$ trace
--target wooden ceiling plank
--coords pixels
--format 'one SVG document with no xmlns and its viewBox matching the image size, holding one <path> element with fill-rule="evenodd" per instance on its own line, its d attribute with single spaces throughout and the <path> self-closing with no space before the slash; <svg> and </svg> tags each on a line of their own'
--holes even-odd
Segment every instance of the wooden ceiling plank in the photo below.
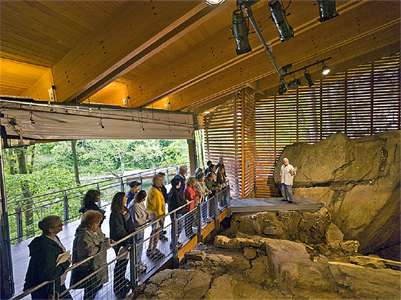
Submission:
<svg viewBox="0 0 401 300">
<path fill-rule="evenodd" d="M 130 92 L 130 96 L 136 100 L 135 106 L 143 106 L 172 93 L 177 92 L 223 69 L 244 61 L 252 60 L 255 55 L 265 54 L 255 34 L 250 34 L 250 45 L 257 45 L 252 52 L 238 57 L 235 53 L 234 41 L 230 30 L 231 22 L 231 10 L 226 10 L 226 26 L 213 36 L 209 38 L 184 56 L 175 61 L 171 61 L 159 62 L 157 70 L 149 73 L 143 73 L 140 69 L 131 71 L 139 75 L 129 77 L 134 80 Z M 317 9 L 313 2 L 294 2 L 290 10 L 294 12 L 289 18 L 289 22 L 293 25 L 296 35 L 302 34 L 305 29 L 305 23 L 308 24 L 307 29 L 321 25 L 317 18 Z M 258 17 L 261 22 L 259 24 L 263 31 L 265 37 L 270 37 L 270 43 L 275 44 L 279 44 L 279 40 L 277 36 L 276 29 L 271 21 L 268 17 L 267 8 L 267 1 L 254 9 L 254 14 Z M 342 2 L 342 4 L 339 8 L 340 12 L 362 4 L 360 2 L 352 1 Z M 157 74 L 163 74 L 163 80 L 154 80 Z"/>
<path fill-rule="evenodd" d="M 283 64 L 296 61 L 303 57 L 314 59 L 321 58 L 329 47 L 339 47 L 347 41 L 349 42 L 355 38 L 364 39 L 363 34 L 371 34 L 374 29 L 391 22 L 399 23 L 399 15 L 395 8 L 373 18 L 362 18 L 356 26 L 354 21 L 355 17 L 363 16 L 378 10 L 377 3 L 370 4 L 370 1 L 368 6 L 364 5 L 360 9 L 349 12 L 333 20 L 339 19 L 337 23 L 333 22 L 324 24 L 295 37 L 288 42 L 277 45 L 275 49 L 276 56 L 279 62 Z M 268 75 L 266 70 L 271 70 L 272 75 L 274 73 L 263 52 L 245 65 L 238 64 L 230 68 L 217 73 L 212 77 L 210 77 L 183 91 L 169 96 L 169 100 L 171 104 L 171 109 L 176 110 L 186 106 L 191 103 L 216 96 L 223 95 L 230 89 L 235 89 L 242 85 Z M 399 30 L 392 28 L 392 36 L 393 40 L 399 40 Z M 345 28 L 342 30 L 335 30 L 339 23 Z M 160 106 L 164 105 L 162 99 Z"/>
<path fill-rule="evenodd" d="M 115 16 L 114 22 L 107 27 L 90 36 L 83 40 L 57 63 L 53 67 L 53 71 L 55 83 L 59 92 L 59 99 L 64 101 L 73 99 L 102 79 L 134 55 L 150 40 L 164 30 L 179 17 L 185 14 L 199 4 L 196 2 L 173 2 L 162 1 L 158 2 L 131 2 L 127 3 L 128 7 L 124 7 L 121 13 Z"/>
</svg>

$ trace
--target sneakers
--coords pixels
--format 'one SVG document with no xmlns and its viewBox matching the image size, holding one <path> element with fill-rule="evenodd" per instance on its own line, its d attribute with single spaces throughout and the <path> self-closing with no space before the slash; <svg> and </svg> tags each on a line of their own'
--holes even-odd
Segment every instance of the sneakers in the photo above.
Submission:
<svg viewBox="0 0 401 300">
<path fill-rule="evenodd" d="M 142 273 L 146 272 L 147 268 L 147 267 L 144 263 L 140 262 L 138 265 L 138 273 Z"/>
<path fill-rule="evenodd" d="M 166 241 L 169 239 L 164 235 L 160 235 L 160 240 L 162 241 Z"/>
</svg>

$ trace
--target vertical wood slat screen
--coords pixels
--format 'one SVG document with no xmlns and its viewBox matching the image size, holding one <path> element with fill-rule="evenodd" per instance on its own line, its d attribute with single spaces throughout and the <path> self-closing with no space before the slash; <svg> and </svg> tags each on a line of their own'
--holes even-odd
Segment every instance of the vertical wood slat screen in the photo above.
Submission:
<svg viewBox="0 0 401 300">
<path fill-rule="evenodd" d="M 400 90 L 400 58 L 398 54 L 380 59 L 325 78 L 316 82 L 312 88 L 302 86 L 295 90 L 290 90 L 285 95 L 259 99 L 247 88 L 233 99 L 221 105 L 212 113 L 206 116 L 205 123 L 206 157 L 216 162 L 219 156 L 225 157 L 230 181 L 235 194 L 244 197 L 270 197 L 278 194 L 272 176 L 275 163 L 285 146 L 297 142 L 314 143 L 336 132 L 345 132 L 349 137 L 354 138 L 393 129 L 401 129 L 400 120 L 401 109 Z"/>
<path fill-rule="evenodd" d="M 392 129 L 400 129 L 400 61 L 399 54 L 383 58 L 372 63 L 359 66 L 323 79 L 315 84 L 312 88 L 303 87 L 290 91 L 285 95 L 256 100 L 255 116 L 256 122 L 256 197 L 266 197 L 278 195 L 278 192 L 273 182 L 273 171 L 275 163 L 285 146 L 297 142 L 314 143 L 334 133 L 343 132 L 352 138 L 373 134 Z"/>
<path fill-rule="evenodd" d="M 228 178 L 230 182 L 232 196 L 250 197 L 253 196 L 255 188 L 254 176 L 255 164 L 254 166 L 255 146 L 255 142 L 254 133 L 255 129 L 254 120 L 254 93 L 249 89 L 244 89 L 234 97 L 220 106 L 213 112 L 205 116 L 205 130 L 206 158 L 216 164 L 219 158 L 223 156 Z"/>
</svg>

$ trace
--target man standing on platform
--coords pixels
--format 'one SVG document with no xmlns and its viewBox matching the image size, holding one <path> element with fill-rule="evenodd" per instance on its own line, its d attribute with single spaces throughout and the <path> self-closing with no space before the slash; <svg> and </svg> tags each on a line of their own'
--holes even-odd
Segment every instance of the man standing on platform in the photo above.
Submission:
<svg viewBox="0 0 401 300">
<path fill-rule="evenodd" d="M 295 177 L 297 168 L 292 166 L 289 162 L 288 158 L 283 158 L 283 163 L 281 167 L 280 173 L 281 179 L 281 183 L 280 187 L 282 195 L 284 199 L 281 201 L 288 201 L 289 203 L 293 203 L 294 201 L 292 190 L 294 175 Z"/>
</svg>

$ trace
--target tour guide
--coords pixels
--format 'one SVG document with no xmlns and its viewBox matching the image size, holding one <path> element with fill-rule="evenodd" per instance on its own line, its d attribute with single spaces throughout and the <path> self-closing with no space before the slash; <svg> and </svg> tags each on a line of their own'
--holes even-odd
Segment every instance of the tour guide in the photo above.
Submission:
<svg viewBox="0 0 401 300">
<path fill-rule="evenodd" d="M 280 189 L 283 197 L 283 201 L 288 201 L 289 203 L 293 203 L 294 201 L 292 190 L 294 175 L 295 177 L 297 168 L 294 168 L 289 162 L 288 158 L 283 158 L 283 163 L 280 170 L 281 182 Z"/>
</svg>

